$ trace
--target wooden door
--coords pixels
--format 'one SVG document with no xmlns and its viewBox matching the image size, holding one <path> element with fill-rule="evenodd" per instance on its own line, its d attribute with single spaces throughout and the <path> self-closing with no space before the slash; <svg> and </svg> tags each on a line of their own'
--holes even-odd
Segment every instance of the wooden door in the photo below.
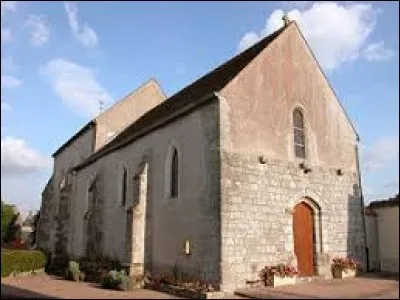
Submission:
<svg viewBox="0 0 400 300">
<path fill-rule="evenodd" d="M 314 273 L 313 261 L 314 259 L 314 223 L 313 212 L 312 208 L 305 203 L 301 202 L 295 206 L 293 216 L 294 249 L 295 254 L 297 258 L 297 263 L 299 274 L 299 276 L 312 276 Z"/>
</svg>

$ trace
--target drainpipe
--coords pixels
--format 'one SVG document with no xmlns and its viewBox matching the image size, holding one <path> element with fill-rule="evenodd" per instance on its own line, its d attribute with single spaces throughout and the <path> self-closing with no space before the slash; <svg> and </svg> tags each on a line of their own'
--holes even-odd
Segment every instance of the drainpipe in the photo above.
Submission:
<svg viewBox="0 0 400 300">
<path fill-rule="evenodd" d="M 365 207 L 363 194 L 362 190 L 361 177 L 360 167 L 359 158 L 359 154 L 358 147 L 359 137 L 357 137 L 357 144 L 355 145 L 356 159 L 358 176 L 358 180 L 360 195 L 360 199 L 362 211 L 362 218 L 364 237 L 364 241 L 365 251 L 366 261 L 367 273 L 369 270 L 369 254 L 367 242 L 366 222 L 365 217 Z"/>
</svg>

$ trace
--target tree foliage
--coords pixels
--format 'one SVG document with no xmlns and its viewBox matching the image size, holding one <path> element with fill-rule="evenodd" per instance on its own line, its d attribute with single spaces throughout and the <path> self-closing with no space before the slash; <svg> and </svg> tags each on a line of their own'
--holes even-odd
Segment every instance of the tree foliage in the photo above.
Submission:
<svg viewBox="0 0 400 300">
<path fill-rule="evenodd" d="M 30 240 L 31 246 L 34 246 L 36 242 L 37 236 L 38 223 L 40 216 L 40 211 L 37 211 L 35 215 L 33 215 L 32 219 L 32 226 L 33 232 L 31 234 Z"/>
<path fill-rule="evenodd" d="M 7 204 L 2 200 L 1 201 L 1 241 L 3 242 L 9 232 L 9 228 L 15 220 L 16 219 L 16 215 L 11 205 Z"/>
</svg>

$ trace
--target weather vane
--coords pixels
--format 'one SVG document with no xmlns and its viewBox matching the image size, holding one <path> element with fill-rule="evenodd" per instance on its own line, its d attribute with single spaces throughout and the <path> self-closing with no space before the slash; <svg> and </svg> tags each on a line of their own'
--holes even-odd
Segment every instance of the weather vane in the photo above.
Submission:
<svg viewBox="0 0 400 300">
<path fill-rule="evenodd" d="M 101 98 L 99 101 L 99 109 L 100 113 L 102 113 L 104 108 L 104 102 Z"/>
</svg>

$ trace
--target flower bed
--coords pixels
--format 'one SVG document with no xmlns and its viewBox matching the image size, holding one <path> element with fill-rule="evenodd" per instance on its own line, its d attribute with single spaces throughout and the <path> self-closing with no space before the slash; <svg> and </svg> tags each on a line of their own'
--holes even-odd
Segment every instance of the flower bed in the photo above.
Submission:
<svg viewBox="0 0 400 300">
<path fill-rule="evenodd" d="M 188 278 L 186 279 L 178 279 L 172 275 L 164 275 L 160 274 L 152 275 L 148 274 L 145 279 L 145 287 L 151 289 L 175 295 L 180 297 L 198 299 L 215 299 L 222 298 L 225 294 L 222 292 L 216 291 L 212 285 L 201 280 L 196 280 Z"/>
<path fill-rule="evenodd" d="M 9 243 L 4 245 L 4 247 L 9 249 L 12 250 L 28 250 L 29 246 L 24 240 L 18 239 L 16 240 L 10 241 Z"/>
<path fill-rule="evenodd" d="M 260 277 L 265 286 L 270 286 L 274 287 L 286 285 L 292 285 L 296 283 L 296 278 L 298 273 L 296 268 L 292 266 L 283 264 L 280 264 L 272 266 L 266 266 L 262 269 L 260 273 Z"/>
<path fill-rule="evenodd" d="M 121 271 L 123 268 L 118 260 L 113 260 L 109 258 L 100 258 L 96 260 L 90 260 L 82 257 L 79 261 L 80 268 L 85 274 L 85 281 L 94 282 L 100 282 L 106 275 L 109 271 L 114 270 Z"/>
<path fill-rule="evenodd" d="M 359 264 L 356 260 L 349 258 L 333 258 L 332 267 L 331 265 L 332 273 L 334 278 L 344 278 L 355 277 L 357 272 L 358 267 L 359 269 Z"/>
</svg>

